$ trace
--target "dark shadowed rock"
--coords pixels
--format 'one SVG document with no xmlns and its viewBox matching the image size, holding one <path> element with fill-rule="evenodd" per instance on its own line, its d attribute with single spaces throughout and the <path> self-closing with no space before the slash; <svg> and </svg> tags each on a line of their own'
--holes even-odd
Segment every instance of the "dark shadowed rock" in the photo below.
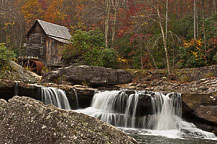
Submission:
<svg viewBox="0 0 217 144">
<path fill-rule="evenodd" d="M 128 136 L 124 133 L 112 126 L 89 116 L 71 111 L 62 110 L 50 105 L 44 105 L 43 103 L 30 98 L 24 97 L 20 97 L 16 96 L 7 102 L 1 99 L 0 102 L 0 140 L 2 143 L 13 144 L 25 144 L 29 143 L 36 144 L 58 144 L 62 143 L 67 144 L 91 144 L 89 143 L 98 144 L 96 143 L 102 144 L 106 143 L 123 144 L 137 143 L 134 139 Z"/>
<path fill-rule="evenodd" d="M 215 93 L 205 94 L 188 94 L 184 93 L 183 95 L 182 93 L 183 107 L 183 116 L 187 121 L 191 121 L 192 122 L 198 127 L 204 130 L 206 130 L 214 133 L 217 134 L 217 101 L 216 99 L 217 97 Z"/>
<path fill-rule="evenodd" d="M 199 117 L 205 119 L 209 121 L 215 122 L 217 125 L 217 96 L 214 95 L 216 94 L 182 94 L 182 99 L 185 104 Z"/>
<path fill-rule="evenodd" d="M 0 79 L 0 99 L 3 99 L 8 100 L 14 96 L 16 95 L 21 96 L 25 96 L 33 98 L 37 100 L 41 100 L 41 87 L 40 85 L 24 83 L 24 82 L 15 81 L 7 80 Z M 90 106 L 91 102 L 92 99 L 96 90 L 97 89 L 87 87 L 85 86 L 77 85 L 71 86 L 73 85 L 65 85 L 63 84 L 59 85 L 52 83 L 43 83 L 43 86 L 50 87 L 54 87 L 59 88 L 65 91 L 71 107 L 72 109 L 76 109 L 77 108 L 76 97 L 78 98 L 80 108 L 84 108 Z"/>
<path fill-rule="evenodd" d="M 61 81 L 66 81 L 71 83 L 72 84 L 86 84 L 95 87 L 102 86 L 106 86 L 119 84 L 123 84 L 132 82 L 133 77 L 132 77 L 131 73 L 128 72 L 123 70 L 118 69 L 118 70 L 108 68 L 93 66 L 86 66 L 82 65 L 84 66 L 74 66 L 66 67 L 61 69 L 55 70 L 57 71 L 52 71 L 48 73 L 43 76 L 43 82 L 55 82 L 57 83 Z"/>
</svg>

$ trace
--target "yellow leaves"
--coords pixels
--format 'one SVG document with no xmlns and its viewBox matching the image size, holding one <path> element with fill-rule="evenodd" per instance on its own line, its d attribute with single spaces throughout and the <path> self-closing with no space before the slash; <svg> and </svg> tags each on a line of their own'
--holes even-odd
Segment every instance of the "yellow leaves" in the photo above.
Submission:
<svg viewBox="0 0 217 144">
<path fill-rule="evenodd" d="M 185 41 L 183 42 L 183 46 L 187 49 L 189 49 L 191 53 L 195 58 L 196 62 L 197 61 L 202 57 L 201 49 L 202 45 L 202 40 L 200 39 L 194 40 L 196 39 L 193 39 L 189 41 Z"/>
<path fill-rule="evenodd" d="M 184 40 L 183 44 L 185 48 L 193 47 L 197 47 L 198 48 L 202 46 L 202 40 L 200 39 L 197 40 L 193 39 L 189 41 L 186 41 Z"/>
<path fill-rule="evenodd" d="M 127 59 L 122 58 L 118 57 L 118 61 L 123 63 L 127 63 Z"/>
<path fill-rule="evenodd" d="M 14 20 L 13 22 L 7 22 L 4 24 L 4 28 L 3 29 L 5 30 L 10 26 L 16 25 L 15 24 Z"/>
<path fill-rule="evenodd" d="M 194 51 L 191 51 L 191 52 L 194 56 L 196 59 L 198 56 L 198 52 Z"/>
</svg>

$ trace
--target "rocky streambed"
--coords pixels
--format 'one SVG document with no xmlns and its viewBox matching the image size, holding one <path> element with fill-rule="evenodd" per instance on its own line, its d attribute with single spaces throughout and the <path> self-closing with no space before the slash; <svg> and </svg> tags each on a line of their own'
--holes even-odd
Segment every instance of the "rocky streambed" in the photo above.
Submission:
<svg viewBox="0 0 217 144">
<path fill-rule="evenodd" d="M 53 71 L 45 75 L 42 81 L 45 83 L 40 83 L 40 85 L 51 87 L 55 87 L 63 89 L 66 93 L 68 99 L 72 109 L 76 109 L 78 107 L 77 100 L 79 101 L 79 107 L 84 108 L 90 106 L 91 101 L 96 90 L 112 90 L 117 89 L 128 88 L 127 93 L 134 93 L 134 90 L 139 90 L 171 92 L 177 92 L 182 94 L 182 115 L 185 120 L 192 122 L 198 127 L 204 130 L 212 132 L 217 135 L 217 88 L 216 90 L 217 82 L 217 78 L 213 75 L 207 78 L 200 77 L 201 73 L 196 80 L 196 78 L 191 81 L 180 82 L 166 78 L 163 74 L 161 77 L 151 78 L 148 76 L 135 80 L 135 74 L 133 81 L 133 76 L 128 72 L 121 70 L 116 70 L 108 69 L 97 67 L 98 68 L 85 66 L 78 67 L 74 67 L 70 67 L 64 68 Z M 19 81 L 0 79 L 0 95 L 2 99 L 8 100 L 13 99 L 14 95 L 25 96 L 30 97 L 37 100 L 41 100 L 40 87 L 42 87 L 35 84 L 30 84 L 25 82 Z M 150 98 L 146 95 L 144 95 L 139 98 L 138 109 L 144 109 L 136 114 L 140 115 L 147 115 L 151 113 L 150 104 Z M 19 99 L 17 96 L 15 99 Z M 196 70 L 193 72 L 197 72 Z"/>
<path fill-rule="evenodd" d="M 217 102 L 215 99 L 217 96 L 213 93 L 204 94 L 196 93 L 182 93 L 182 115 L 185 120 L 192 122 L 198 127 L 204 130 L 212 132 L 217 134 Z M 73 85 L 59 84 L 47 83 L 43 83 L 44 86 L 51 87 L 55 87 L 63 89 L 65 91 L 71 107 L 73 109 L 77 109 L 77 99 L 78 97 L 79 107 L 84 108 L 90 106 L 92 98 L 93 98 L 94 94 L 98 89 L 80 85 L 76 85 L 72 86 Z M 16 94 L 20 96 L 27 96 L 33 98 L 37 100 L 41 100 L 40 86 L 33 84 L 29 84 L 25 83 L 6 80 L 0 80 L 0 96 L 6 100 L 10 99 Z M 152 109 L 150 95 L 141 95 L 138 102 L 138 111 L 137 115 L 147 115 L 152 113 L 151 111 Z M 131 94 L 135 93 L 134 89 L 128 89 L 125 93 Z"/>
</svg>

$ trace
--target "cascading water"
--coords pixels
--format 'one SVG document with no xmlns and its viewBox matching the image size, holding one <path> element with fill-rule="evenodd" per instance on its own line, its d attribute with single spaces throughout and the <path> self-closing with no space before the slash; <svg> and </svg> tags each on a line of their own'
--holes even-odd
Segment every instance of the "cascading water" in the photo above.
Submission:
<svg viewBox="0 0 217 144">
<path fill-rule="evenodd" d="M 14 96 L 17 96 L 18 94 L 18 90 L 19 84 L 16 80 L 15 82 L 14 91 Z"/>
<path fill-rule="evenodd" d="M 166 93 L 168 94 L 158 92 L 142 91 L 138 91 L 128 92 L 123 90 L 121 91 L 100 91 L 95 94 L 92 101 L 91 107 L 81 110 L 77 110 L 77 112 L 81 112 L 97 118 L 101 120 L 111 124 L 122 129 L 131 128 L 139 128 L 139 130 L 145 133 L 167 136 L 169 132 L 170 133 L 177 135 L 172 137 L 186 137 L 189 133 L 191 136 L 189 137 L 210 138 L 215 138 L 215 135 L 212 133 L 206 132 L 199 129 L 193 124 L 185 121 L 181 119 L 182 111 L 182 105 L 181 94 L 173 93 Z M 139 101 L 142 101 L 141 97 L 150 99 L 150 104 L 147 103 L 146 105 L 150 105 L 151 109 L 146 110 L 145 108 L 139 110 Z"/>
<path fill-rule="evenodd" d="M 78 97 L 76 89 L 73 89 L 75 95 L 76 101 L 77 110 L 79 108 L 79 104 Z"/>
<path fill-rule="evenodd" d="M 69 110 L 71 109 L 69 104 L 68 100 L 64 91 L 60 89 L 51 87 L 44 87 L 42 86 L 40 87 L 41 91 L 41 98 L 42 102 L 44 102 L 46 104 L 52 104 L 60 108 Z"/>
</svg>

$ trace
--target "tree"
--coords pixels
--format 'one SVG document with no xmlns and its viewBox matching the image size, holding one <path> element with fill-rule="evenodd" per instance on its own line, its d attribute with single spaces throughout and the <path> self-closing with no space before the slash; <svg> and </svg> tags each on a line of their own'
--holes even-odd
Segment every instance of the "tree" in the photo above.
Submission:
<svg viewBox="0 0 217 144">
<path fill-rule="evenodd" d="M 25 19 L 27 24 L 28 24 L 28 27 L 30 27 L 33 21 L 36 21 L 34 20 L 42 18 L 44 14 L 44 10 L 42 8 L 41 3 L 38 2 L 38 0 L 27 0 L 29 1 L 24 1 L 24 3 L 21 8 L 21 11 L 24 16 Z"/>
<path fill-rule="evenodd" d="M 12 59 L 12 58 L 16 57 L 15 56 L 14 52 L 10 50 L 6 47 L 4 43 L 0 43 L 0 68 L 1 68 L 8 65 L 8 64 Z"/>
<path fill-rule="evenodd" d="M 116 55 L 114 51 L 105 47 L 104 39 L 103 34 L 99 29 L 95 29 L 97 30 L 93 30 L 87 31 L 77 30 L 74 34 L 71 39 L 70 45 L 67 45 L 64 50 L 63 55 L 63 60 L 68 63 L 75 63 L 91 65 L 96 66 L 101 66 L 110 67 L 114 68 L 116 65 Z"/>
<path fill-rule="evenodd" d="M 197 18 L 196 20 L 197 13 L 196 6 L 196 0 L 194 0 L 194 13 L 193 11 L 194 15 L 194 38 L 196 41 L 197 37 L 197 29 L 196 25 L 197 21 L 196 23 Z"/>
<path fill-rule="evenodd" d="M 110 13 L 111 6 L 110 2 L 111 4 L 110 0 L 106 0 L 106 10 L 105 14 L 106 12 L 105 25 L 105 47 L 108 48 L 108 38 L 109 26 L 110 14 L 111 12 Z"/>
<path fill-rule="evenodd" d="M 156 17 L 155 18 L 150 16 L 151 19 L 157 23 L 158 23 L 159 27 L 160 27 L 161 35 L 163 43 L 163 45 L 165 53 L 166 62 L 168 75 L 172 74 L 170 72 L 169 53 L 168 55 L 168 46 L 167 42 L 168 42 L 167 38 L 168 32 L 168 0 L 167 0 L 163 3 L 166 5 L 165 8 L 165 15 L 164 15 L 160 12 L 161 8 L 160 2 L 159 4 L 158 1 L 153 1 L 147 0 L 147 2 L 152 9 L 154 13 L 151 12 L 151 14 L 155 14 L 158 16 Z M 165 22 L 165 29 L 163 26 Z"/>
<path fill-rule="evenodd" d="M 62 10 L 61 12 L 61 8 L 63 4 L 63 0 L 52 0 L 49 4 L 45 13 L 44 14 L 43 18 L 47 21 L 55 23 L 59 23 L 65 19 L 66 15 Z"/>
<path fill-rule="evenodd" d="M 11 0 L 6 0 L 4 1 L 0 1 L 0 25 L 2 25 L 2 27 L 0 27 L 0 42 L 2 42 L 6 43 L 7 47 L 8 47 L 14 50 L 16 53 L 21 54 L 21 49 L 24 41 L 25 33 L 25 22 L 22 13 L 20 12 L 20 8 L 23 3 L 23 1 L 21 0 L 15 0 L 17 1 Z"/>
</svg>

